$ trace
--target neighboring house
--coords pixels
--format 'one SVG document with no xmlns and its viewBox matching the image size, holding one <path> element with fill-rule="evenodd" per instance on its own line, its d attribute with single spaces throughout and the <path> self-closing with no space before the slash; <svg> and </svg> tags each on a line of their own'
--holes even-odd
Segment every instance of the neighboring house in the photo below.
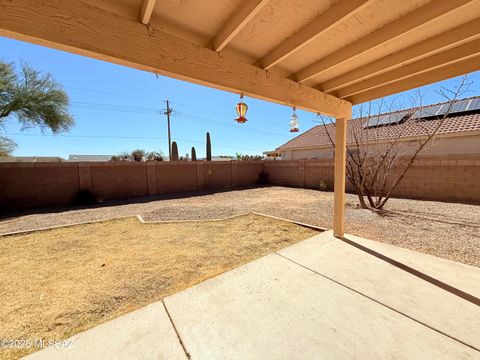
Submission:
<svg viewBox="0 0 480 360">
<path fill-rule="evenodd" d="M 2 156 L 4 157 L 0 157 L 0 162 L 61 162 L 65 159 L 58 157 L 35 156 L 34 156 Z"/>
<path fill-rule="evenodd" d="M 110 161 L 113 155 L 69 155 L 68 160 L 68 161 L 79 162 L 101 162 Z"/>
<path fill-rule="evenodd" d="M 281 158 L 281 152 L 280 152 L 276 150 L 272 151 L 264 151 L 263 154 L 265 159 L 268 160 L 280 160 Z"/>
<path fill-rule="evenodd" d="M 411 149 L 417 144 L 419 139 L 424 139 L 443 121 L 431 142 L 422 150 L 421 155 L 474 154 L 480 154 L 480 96 L 457 100 L 452 106 L 447 117 L 443 120 L 443 115 L 449 106 L 449 103 L 442 103 L 426 106 L 422 108 L 413 108 L 369 117 L 359 118 L 350 120 L 348 124 L 347 145 L 354 145 L 354 133 L 358 134 L 358 127 L 362 127 L 362 133 L 370 139 L 377 141 L 388 141 L 398 136 L 398 149 Z M 276 150 L 281 153 L 282 160 L 303 159 L 326 159 L 333 158 L 333 151 L 332 142 L 329 138 L 335 139 L 335 129 L 334 124 L 323 124 L 314 127 L 277 148 Z"/>
</svg>

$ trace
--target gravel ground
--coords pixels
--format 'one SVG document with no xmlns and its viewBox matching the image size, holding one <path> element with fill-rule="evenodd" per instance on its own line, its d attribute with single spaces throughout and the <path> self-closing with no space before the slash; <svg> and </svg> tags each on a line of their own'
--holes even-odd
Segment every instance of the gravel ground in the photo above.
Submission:
<svg viewBox="0 0 480 360">
<path fill-rule="evenodd" d="M 0 220 L 0 233 L 73 223 L 78 222 L 140 214 L 147 220 L 187 220 L 220 218 L 252 211 L 290 219 L 331 229 L 333 209 L 333 193 L 313 190 L 278 187 L 267 187 L 206 194 L 189 194 L 185 197 L 169 198 L 148 198 L 136 203 L 116 202 L 85 209 L 71 208 L 40 214 L 20 215 Z M 390 199 L 382 215 L 359 208 L 356 196 L 347 194 L 346 223 L 346 232 L 352 234 L 430 254 L 460 262 L 480 267 L 480 205 L 471 205 L 401 199 Z"/>
</svg>

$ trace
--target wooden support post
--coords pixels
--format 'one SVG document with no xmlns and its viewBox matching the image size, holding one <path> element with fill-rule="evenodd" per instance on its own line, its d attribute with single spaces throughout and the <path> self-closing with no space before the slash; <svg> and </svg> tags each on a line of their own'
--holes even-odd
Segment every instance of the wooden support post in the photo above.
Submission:
<svg viewBox="0 0 480 360">
<path fill-rule="evenodd" d="M 334 182 L 334 218 L 333 225 L 334 237 L 344 237 L 344 222 L 345 200 L 345 190 L 346 168 L 346 151 L 347 117 L 342 118 L 336 118 L 335 135 L 335 159 Z"/>
</svg>

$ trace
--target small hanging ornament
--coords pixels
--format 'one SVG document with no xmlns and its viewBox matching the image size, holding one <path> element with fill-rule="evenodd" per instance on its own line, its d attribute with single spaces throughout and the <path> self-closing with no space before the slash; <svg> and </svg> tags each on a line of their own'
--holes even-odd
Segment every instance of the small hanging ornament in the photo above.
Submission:
<svg viewBox="0 0 480 360">
<path fill-rule="evenodd" d="M 297 108 L 293 107 L 293 113 L 291 117 L 291 120 L 289 124 L 290 128 L 290 132 L 298 132 L 299 130 L 299 126 L 298 117 L 295 112 Z"/>
<path fill-rule="evenodd" d="M 237 121 L 239 123 L 243 123 L 247 122 L 247 119 L 245 118 L 246 112 L 247 114 L 248 107 L 243 101 L 243 94 L 241 94 L 240 97 L 240 101 L 236 106 L 236 111 L 238 116 L 239 117 L 234 120 Z"/>
</svg>

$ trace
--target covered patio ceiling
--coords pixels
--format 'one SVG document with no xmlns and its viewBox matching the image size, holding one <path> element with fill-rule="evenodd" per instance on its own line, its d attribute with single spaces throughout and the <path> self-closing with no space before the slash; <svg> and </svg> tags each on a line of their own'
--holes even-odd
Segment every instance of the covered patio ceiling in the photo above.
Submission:
<svg viewBox="0 0 480 360">
<path fill-rule="evenodd" d="M 480 69 L 480 1 L 472 0 L 247 0 L 0 0 L 0 35 L 33 42 L 215 87 L 335 116 L 349 115 L 350 103 L 356 104 Z"/>
<path fill-rule="evenodd" d="M 352 104 L 357 104 L 470 72 L 480 70 L 480 0 L 176 0 L 0 0 L 0 35 L 6 36 L 205 85 L 336 117 L 335 213 L 334 226 L 335 235 L 342 237 L 345 178 L 346 119 L 350 119 Z"/>
</svg>

